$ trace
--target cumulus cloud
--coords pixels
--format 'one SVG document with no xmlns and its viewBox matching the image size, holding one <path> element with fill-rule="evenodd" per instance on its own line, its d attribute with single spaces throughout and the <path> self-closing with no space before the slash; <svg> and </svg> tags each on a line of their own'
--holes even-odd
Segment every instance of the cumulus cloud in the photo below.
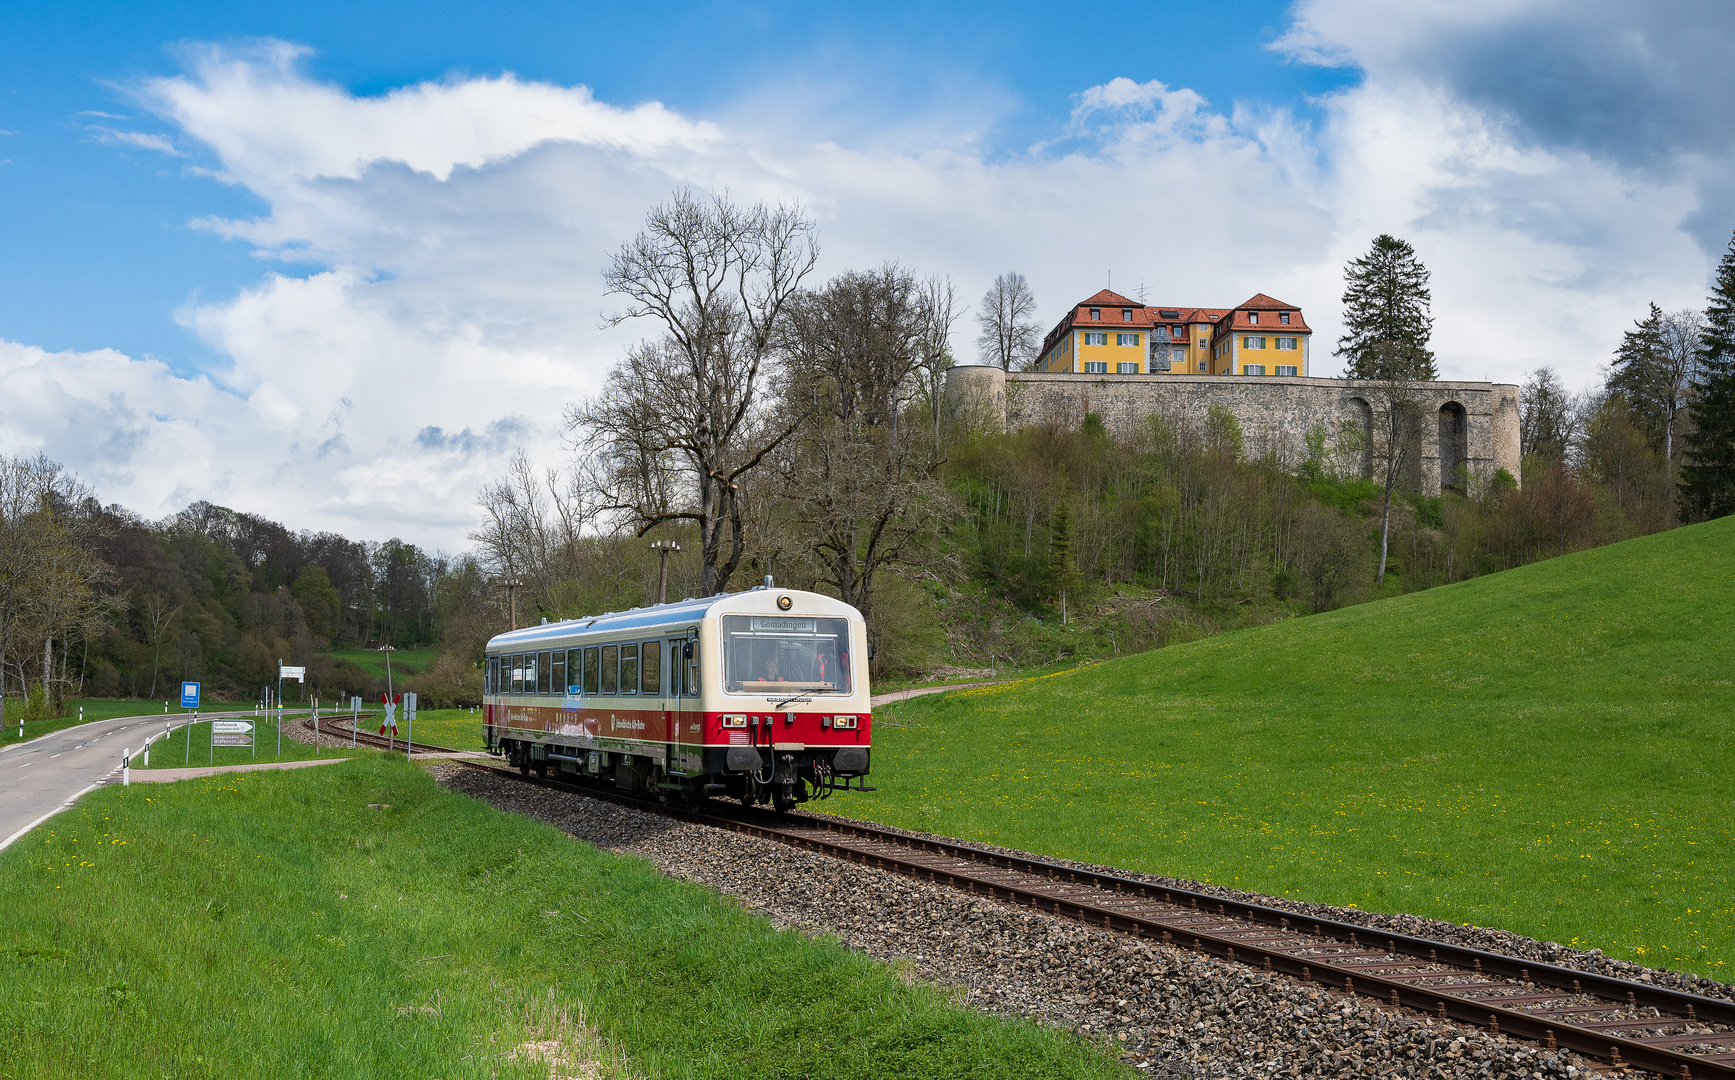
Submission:
<svg viewBox="0 0 1735 1080">
<path fill-rule="evenodd" d="M 1612 128 L 1554 118 L 1515 77 L 1501 84 L 1471 54 L 1559 16 L 1560 5 L 1427 4 L 1374 10 L 1362 0 L 1309 0 L 1279 47 L 1300 62 L 1357 65 L 1366 78 L 1324 101 L 1317 128 L 1279 109 L 1213 105 L 1189 88 L 1122 78 L 1079 90 L 1068 130 L 1022 153 L 989 157 L 963 136 L 870 143 L 805 142 L 740 110 L 725 123 L 694 120 L 654 103 L 614 107 L 587 90 L 499 76 L 431 81 L 363 97 L 307 76 L 301 47 L 277 42 L 189 51 L 184 73 L 138 86 L 138 102 L 176 130 L 170 149 L 200 148 L 204 172 L 257 193 L 268 209 L 253 219 L 205 217 L 192 225 L 253 248 L 266 264 L 259 282 L 230 299 L 190 301 L 178 317 L 228 360 L 193 379 L 150 359 L 0 346 L 0 368 L 17 391 L 0 424 L 0 442 L 13 452 L 43 449 L 81 471 L 110 497 L 157 515 L 204 497 L 308 526 L 461 548 L 477 486 L 521 447 L 550 462 L 561 453 L 561 406 L 593 393 L 607 367 L 647 325 L 603 330 L 602 265 L 673 187 L 801 203 L 820 223 L 826 273 L 896 259 L 922 272 L 949 272 L 971 299 L 1007 268 L 1029 275 L 1047 318 L 1105 285 L 1161 303 L 1226 306 L 1260 290 L 1303 306 L 1316 329 L 1319 372 L 1330 373 L 1342 265 L 1381 231 L 1410 238 L 1434 271 L 1437 348 L 1445 375 L 1516 381 L 1528 367 L 1549 362 L 1580 386 L 1593 379 L 1622 327 L 1652 298 L 1670 308 L 1697 305 L 1710 259 L 1692 221 L 1729 170 L 1716 164 L 1718 118 L 1694 114 L 1645 153 L 1611 150 Z M 1604 28 L 1626 42 L 1627 78 L 1644 81 L 1647 16 L 1621 23 L 1611 8 Z M 1577 38 L 1569 72 L 1605 56 Z M 1696 169 L 1657 168 L 1670 153 Z M 969 358 L 967 328 L 954 347 Z"/>
</svg>

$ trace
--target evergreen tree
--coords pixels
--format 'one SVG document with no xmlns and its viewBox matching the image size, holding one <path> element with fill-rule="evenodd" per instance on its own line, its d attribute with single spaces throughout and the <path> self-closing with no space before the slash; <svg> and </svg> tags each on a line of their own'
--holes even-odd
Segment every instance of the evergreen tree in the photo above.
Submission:
<svg viewBox="0 0 1735 1080">
<path fill-rule="evenodd" d="M 1680 515 L 1686 521 L 1709 519 L 1735 513 L 1735 236 L 1719 265 L 1705 318 L 1707 323 L 1702 338 L 1698 395 L 1690 407 L 1691 430 L 1686 438 L 1686 459 L 1679 486 L 1681 497 Z"/>
<path fill-rule="evenodd" d="M 1343 295 L 1345 332 L 1333 354 L 1345 357 L 1347 377 L 1366 379 L 1437 379 L 1433 353 L 1427 347 L 1431 334 L 1431 294 L 1427 286 L 1431 276 L 1409 243 L 1383 233 L 1374 240 L 1368 254 L 1349 262 L 1345 271 L 1347 286 Z"/>
</svg>

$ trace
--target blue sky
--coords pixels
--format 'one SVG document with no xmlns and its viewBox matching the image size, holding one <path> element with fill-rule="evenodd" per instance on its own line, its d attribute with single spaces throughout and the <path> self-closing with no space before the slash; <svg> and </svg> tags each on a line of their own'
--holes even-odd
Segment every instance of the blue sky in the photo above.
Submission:
<svg viewBox="0 0 1735 1080">
<path fill-rule="evenodd" d="M 1164 303 L 1228 306 L 1258 291 L 1301 305 L 1316 332 L 1315 373 L 1332 375 L 1342 266 L 1381 231 L 1409 238 L 1434 273 L 1436 347 L 1444 376 L 1512 381 L 1546 363 L 1574 387 L 1592 386 L 1622 330 L 1654 300 L 1666 308 L 1702 307 L 1708 273 L 1735 225 L 1735 10 L 1718 0 L 1416 0 L 1299 0 L 1293 4 L 1088 6 L 504 5 L 11 4 L 0 12 L 0 214 L 0 453 L 46 453 L 77 470 L 104 495 L 155 519 L 201 497 L 311 527 L 460 549 L 476 519 L 475 490 L 519 452 L 559 465 L 563 405 L 589 395 L 642 328 L 601 330 L 603 261 L 675 187 L 802 203 L 820 227 L 823 275 L 890 260 L 951 277 L 967 300 L 1008 268 L 1030 276 L 1044 322 L 1105 284 Z M 968 320 L 953 341 L 962 359 L 975 354 Z"/>
<path fill-rule="evenodd" d="M 479 9 L 474 4 L 36 3 L 8 5 L 0 22 L 0 128 L 13 133 L 0 139 L 0 242 L 13 256 L 0 266 L 0 335 L 54 349 L 115 348 L 159 357 L 183 372 L 222 362 L 205 343 L 174 320 L 187 299 L 224 297 L 258 278 L 262 267 L 246 247 L 186 228 L 193 217 L 254 215 L 269 209 L 256 195 L 186 172 L 185 165 L 216 165 L 194 146 L 185 161 L 104 141 L 105 130 L 167 132 L 162 123 L 140 123 L 128 87 L 181 70 L 187 44 L 276 38 L 310 46 L 307 74 L 364 96 L 427 80 L 513 72 L 526 79 L 585 85 L 616 105 L 658 100 L 693 117 L 726 117 L 763 95 L 797 87 L 815 99 L 811 133 L 820 138 L 893 138 L 910 117 L 934 116 L 979 140 L 988 153 L 1014 152 L 1064 134 L 1077 92 L 1120 76 L 1191 87 L 1221 106 L 1243 101 L 1313 113 L 1309 99 L 1353 82 L 1355 70 L 1296 63 L 1267 48 L 1287 27 L 1285 4 L 1079 6 L 876 5 L 870 16 L 859 5 L 707 4 L 647 12 L 643 5 L 515 4 Z"/>
</svg>

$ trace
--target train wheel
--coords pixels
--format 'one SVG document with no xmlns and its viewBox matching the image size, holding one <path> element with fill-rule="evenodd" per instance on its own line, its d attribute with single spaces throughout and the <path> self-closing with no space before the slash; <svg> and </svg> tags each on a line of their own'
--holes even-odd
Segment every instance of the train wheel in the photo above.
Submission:
<svg viewBox="0 0 1735 1080">
<path fill-rule="evenodd" d="M 780 790 L 773 796 L 773 809 L 780 814 L 786 813 L 795 807 L 796 802 L 792 795 Z"/>
<path fill-rule="evenodd" d="M 548 766 L 546 762 L 538 762 L 536 766 L 536 772 L 539 779 L 546 779 L 548 770 Z"/>
</svg>

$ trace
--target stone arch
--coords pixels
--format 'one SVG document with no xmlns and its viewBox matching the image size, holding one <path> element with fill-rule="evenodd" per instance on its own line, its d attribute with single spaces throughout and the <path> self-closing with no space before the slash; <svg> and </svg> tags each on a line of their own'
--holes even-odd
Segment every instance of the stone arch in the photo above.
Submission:
<svg viewBox="0 0 1735 1080">
<path fill-rule="evenodd" d="M 1454 400 L 1447 400 L 1438 409 L 1438 463 L 1441 491 L 1464 492 L 1468 462 L 1468 435 L 1467 412 L 1462 404 Z"/>
</svg>

